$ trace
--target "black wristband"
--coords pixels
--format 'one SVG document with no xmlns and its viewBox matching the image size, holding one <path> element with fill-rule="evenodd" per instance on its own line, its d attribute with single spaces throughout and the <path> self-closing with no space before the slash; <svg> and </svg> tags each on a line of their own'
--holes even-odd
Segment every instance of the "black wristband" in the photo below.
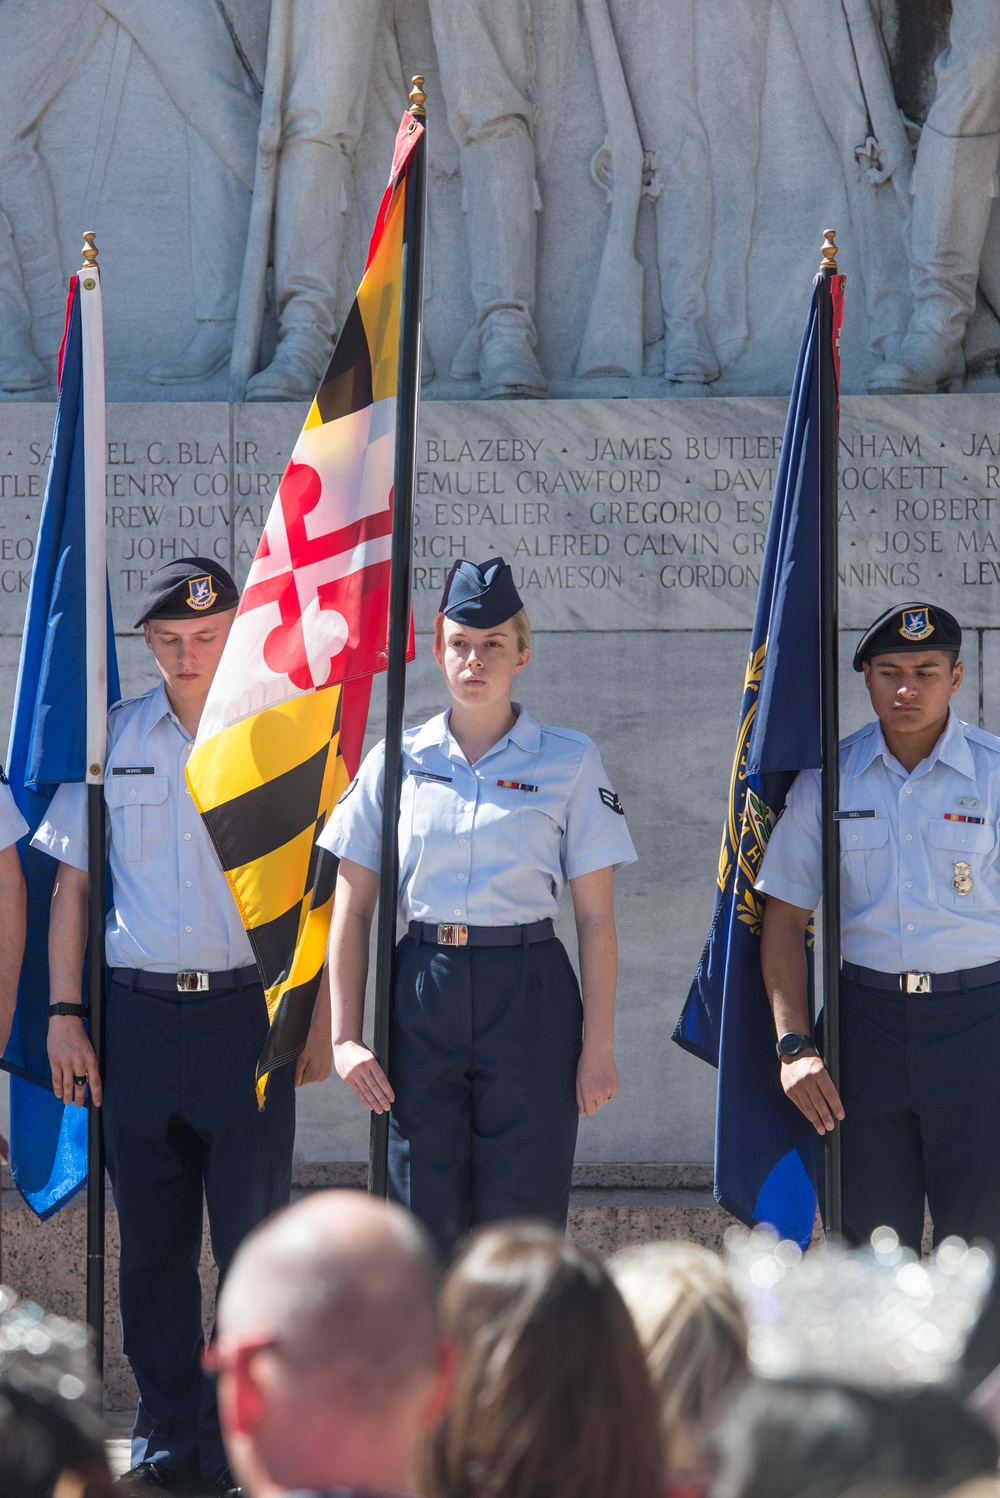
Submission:
<svg viewBox="0 0 1000 1498">
<path fill-rule="evenodd" d="M 84 1019 L 89 1019 L 89 1008 L 83 1004 L 63 1003 L 55 1003 L 48 1006 L 48 1014 L 50 1018 L 66 1016 Z"/>
</svg>

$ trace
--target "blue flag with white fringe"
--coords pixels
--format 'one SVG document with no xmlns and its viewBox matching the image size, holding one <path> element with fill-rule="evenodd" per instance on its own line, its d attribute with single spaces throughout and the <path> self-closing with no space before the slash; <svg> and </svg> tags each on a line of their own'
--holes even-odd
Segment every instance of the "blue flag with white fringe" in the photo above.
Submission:
<svg viewBox="0 0 1000 1498">
<path fill-rule="evenodd" d="M 58 1210 L 85 1183 L 87 1172 L 87 1112 L 65 1104 L 53 1094 L 46 1047 L 49 1003 L 48 918 L 57 861 L 28 845 L 60 783 L 86 779 L 85 545 L 86 529 L 84 470 L 85 403 L 79 278 L 71 280 L 50 464 L 40 520 L 20 658 L 7 767 L 11 790 L 31 833 L 18 845 L 28 891 L 27 941 L 12 1032 L 0 1065 L 11 1074 L 11 1167 L 15 1182 L 28 1205 L 43 1219 Z M 109 601 L 108 608 L 108 704 L 120 696 Z"/>
<path fill-rule="evenodd" d="M 811 1237 L 817 1204 L 815 1131 L 781 1089 L 773 1019 L 761 972 L 760 943 L 765 897 L 753 890 L 768 839 L 798 770 L 821 765 L 819 573 L 820 563 L 820 297 L 830 293 L 817 281 L 796 368 L 773 499 L 741 705 L 711 930 L 692 986 L 672 1037 L 680 1046 L 719 1068 L 714 1194 L 721 1205 L 746 1224 L 767 1223 L 804 1247 Z M 836 350 L 842 302 L 840 285 L 833 289 L 833 343 Z M 807 951 L 811 997 L 813 973 L 811 924 Z"/>
</svg>

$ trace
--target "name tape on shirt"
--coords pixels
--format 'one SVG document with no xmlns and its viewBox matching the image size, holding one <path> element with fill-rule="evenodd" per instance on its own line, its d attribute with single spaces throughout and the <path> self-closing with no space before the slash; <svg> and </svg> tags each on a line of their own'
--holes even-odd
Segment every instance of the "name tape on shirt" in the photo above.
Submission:
<svg viewBox="0 0 1000 1498">
<path fill-rule="evenodd" d="M 979 825 L 984 825 L 986 821 L 985 817 L 951 813 L 944 813 L 944 819 L 968 824 Z"/>
<path fill-rule="evenodd" d="M 413 778 L 419 778 L 447 784 L 453 783 L 453 777 L 434 773 L 426 770 L 418 769 L 408 771 Z"/>
<path fill-rule="evenodd" d="M 150 766 L 117 766 L 112 768 L 111 775 L 152 775 L 156 773 L 155 768 Z"/>
<path fill-rule="evenodd" d="M 834 821 L 843 821 L 859 819 L 875 819 L 877 814 L 875 809 L 848 809 L 844 810 L 834 810 Z"/>
<path fill-rule="evenodd" d="M 603 804 L 618 814 L 625 816 L 624 808 L 617 793 L 607 788 L 599 787 L 599 795 Z"/>
<path fill-rule="evenodd" d="M 539 789 L 537 785 L 510 780 L 500 779 L 497 782 L 497 786 L 501 788 L 510 789 L 530 793 L 537 793 Z"/>
</svg>

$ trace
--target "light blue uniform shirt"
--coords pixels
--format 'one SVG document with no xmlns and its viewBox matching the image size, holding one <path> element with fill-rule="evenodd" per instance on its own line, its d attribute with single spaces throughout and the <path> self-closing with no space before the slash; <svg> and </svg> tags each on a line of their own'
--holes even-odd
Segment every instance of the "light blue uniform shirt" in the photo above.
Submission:
<svg viewBox="0 0 1000 1498">
<path fill-rule="evenodd" d="M 29 831 L 29 826 L 18 809 L 9 785 L 6 781 L 0 781 L 0 851 L 15 843 Z"/>
<path fill-rule="evenodd" d="M 1000 821 L 1000 739 L 960 720 L 951 710 L 947 727 L 930 755 L 909 774 L 887 749 L 879 722 L 870 723 L 841 742 L 839 809 L 874 811 L 874 817 L 840 820 L 842 923 L 842 955 L 848 961 L 886 973 L 917 971 L 945 973 L 1000 961 L 1000 868 L 997 832 Z M 806 769 L 798 775 L 769 841 L 756 888 L 801 908 L 814 909 L 822 896 L 820 772 Z M 955 889 L 956 863 L 969 864 L 972 889 L 963 895 Z"/>
<path fill-rule="evenodd" d="M 403 734 L 403 779 L 399 825 L 399 914 L 403 920 L 493 926 L 529 924 L 555 916 L 567 881 L 609 866 L 616 870 L 637 859 L 623 813 L 593 742 L 580 732 L 538 724 L 516 703 L 519 716 L 510 731 L 471 767 L 449 730 L 450 710 Z M 377 872 L 380 862 L 384 749 L 381 743 L 366 756 L 357 779 L 341 799 L 318 842 L 338 855 Z"/>
<path fill-rule="evenodd" d="M 187 788 L 184 771 L 194 743 L 172 712 L 162 684 L 143 695 L 116 704 L 109 710 L 105 792 L 114 905 L 107 922 L 106 957 L 109 966 L 173 973 L 184 970 L 225 971 L 253 964 L 253 955 L 232 894 L 211 841 Z M 87 869 L 87 787 L 81 783 L 61 785 L 31 844 L 79 870 Z"/>
</svg>

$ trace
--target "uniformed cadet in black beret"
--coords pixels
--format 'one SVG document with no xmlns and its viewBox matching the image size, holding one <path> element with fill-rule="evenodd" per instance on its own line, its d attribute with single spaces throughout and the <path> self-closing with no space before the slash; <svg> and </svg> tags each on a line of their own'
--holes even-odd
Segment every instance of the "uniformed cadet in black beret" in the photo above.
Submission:
<svg viewBox="0 0 1000 1498">
<path fill-rule="evenodd" d="M 806 1001 L 805 932 L 821 894 L 820 771 L 801 771 L 768 844 L 757 888 L 767 894 L 762 946 L 764 976 L 774 1012 L 783 1089 L 822 1136 L 842 1119 L 844 1227 L 850 1242 L 864 1242 L 876 1226 L 887 1224 L 918 1252 L 923 1234 L 925 1194 L 938 1241 L 950 1234 L 1000 1240 L 1000 1171 L 997 1167 L 1000 1110 L 1000 738 L 959 719 L 951 704 L 963 680 L 961 628 L 951 612 L 927 601 L 889 608 L 867 631 L 854 656 L 855 670 L 863 672 L 876 718 L 841 743 L 839 809 L 842 915 L 841 1088 L 839 1097 L 817 1051 Z"/>
<path fill-rule="evenodd" d="M 109 712 L 105 787 L 113 897 L 105 938 L 109 973 L 104 1087 L 84 1028 L 80 994 L 88 904 L 86 787 L 63 785 L 33 843 L 60 860 L 50 924 L 51 995 L 49 1049 L 54 1091 L 68 1103 L 83 1104 L 87 1091 L 102 1108 L 108 1165 L 121 1231 L 120 1297 L 124 1344 L 140 1393 L 127 1490 L 177 1490 L 223 1495 L 231 1489 L 212 1387 L 201 1370 L 202 1312 L 198 1270 L 204 1202 L 208 1209 L 213 1252 L 221 1274 L 247 1231 L 289 1199 L 294 1121 L 293 1070 L 281 1067 L 271 1078 L 266 1110 L 257 1109 L 254 1078 L 267 1027 L 266 1006 L 251 948 L 215 850 L 187 789 L 184 772 L 240 596 L 231 575 L 211 559 L 192 557 L 167 564 L 145 581 L 134 613 L 163 680 L 142 695 L 115 704 Z M 309 1046 L 296 1077 L 308 1081 L 330 1072 Z"/>
<path fill-rule="evenodd" d="M 477 1223 L 523 1214 L 565 1223 L 579 1115 L 593 1115 L 619 1088 L 612 1048 L 617 952 L 613 911 L 613 872 L 636 858 L 621 805 L 594 745 L 583 733 L 541 725 L 510 697 L 514 680 L 530 661 L 530 627 L 510 569 L 500 557 L 479 565 L 460 560 L 449 576 L 435 625 L 434 654 L 451 698 L 447 711 L 403 735 L 403 781 L 399 829 L 399 910 L 409 932 L 398 945 L 389 1077 L 361 1039 L 369 932 L 378 894 L 384 745 L 371 752 L 318 840 L 341 858 L 330 951 L 335 1066 L 340 1075 L 370 1110 L 390 1110 L 390 1195 L 417 1213 L 445 1250 Z M 552 924 L 566 883 L 571 889 L 579 938 L 583 994 Z"/>
</svg>

